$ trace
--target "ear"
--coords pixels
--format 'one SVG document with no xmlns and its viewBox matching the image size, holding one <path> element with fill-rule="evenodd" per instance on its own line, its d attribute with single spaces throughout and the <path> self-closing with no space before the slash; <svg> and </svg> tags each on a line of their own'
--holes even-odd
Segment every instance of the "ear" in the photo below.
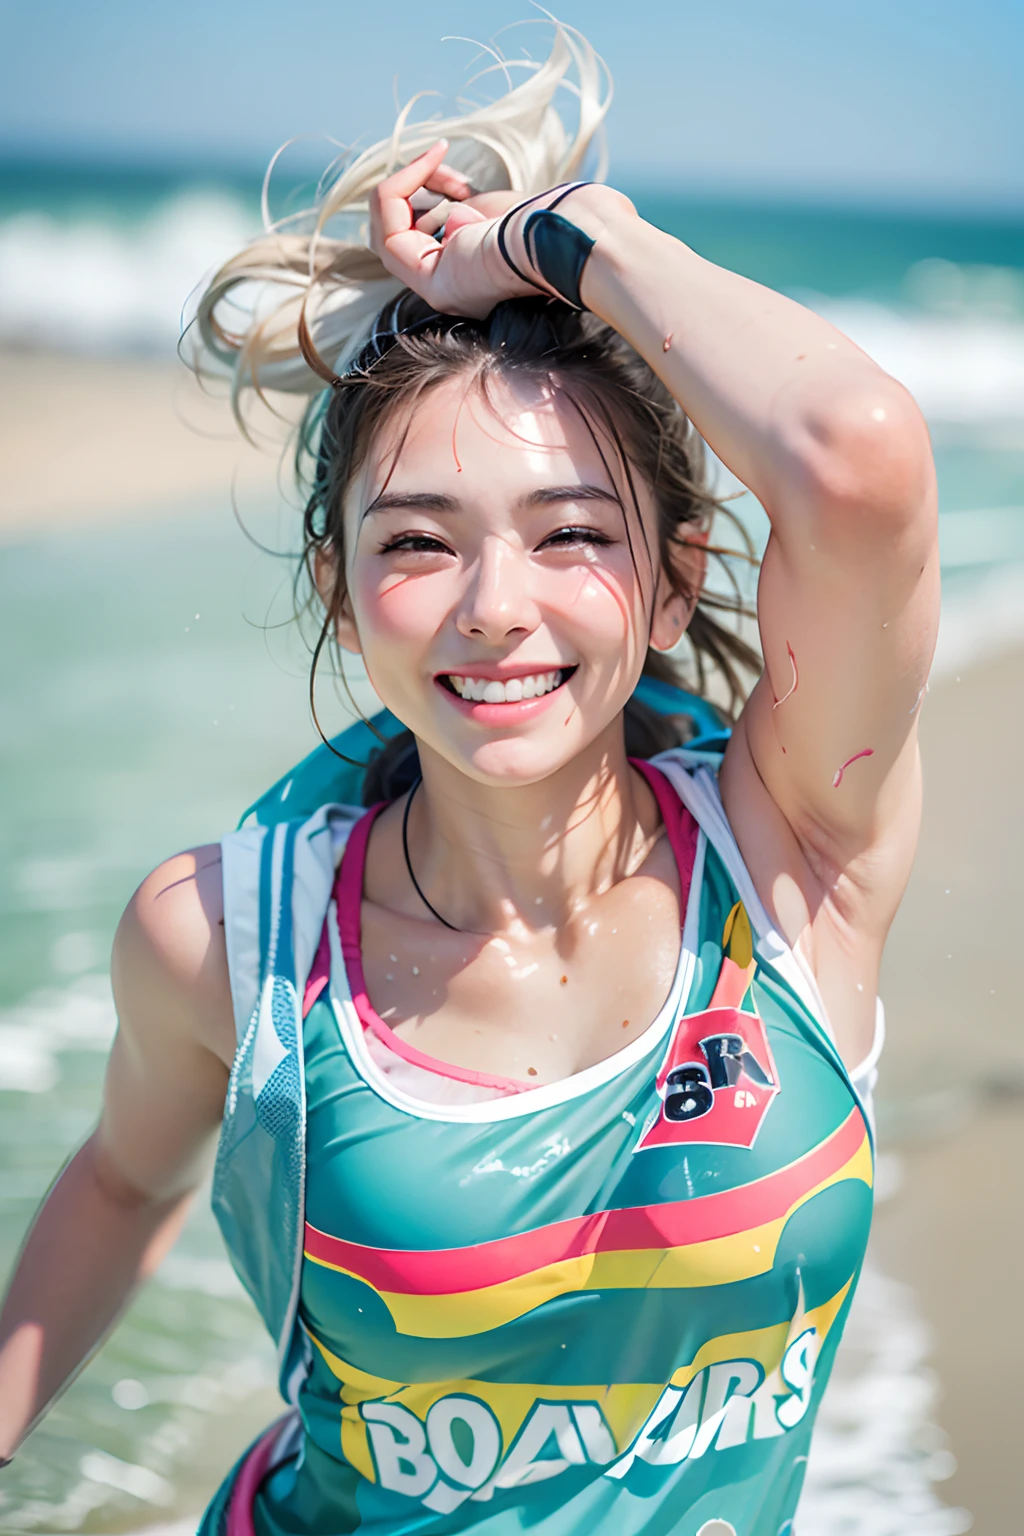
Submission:
<svg viewBox="0 0 1024 1536">
<path fill-rule="evenodd" d="M 313 569 L 314 581 L 325 610 L 330 608 L 334 599 L 336 579 L 336 562 L 331 550 L 320 547 L 315 550 Z M 335 636 L 342 649 L 354 654 L 361 654 L 361 647 L 347 592 L 343 596 L 335 623 Z"/>
<path fill-rule="evenodd" d="M 670 651 L 681 639 L 691 620 L 706 576 L 708 529 L 683 525 L 686 531 L 679 534 L 684 543 L 670 545 L 670 555 L 677 584 L 692 595 L 688 598 L 678 591 L 664 568 L 660 569 L 655 594 L 650 646 L 657 651 Z"/>
</svg>

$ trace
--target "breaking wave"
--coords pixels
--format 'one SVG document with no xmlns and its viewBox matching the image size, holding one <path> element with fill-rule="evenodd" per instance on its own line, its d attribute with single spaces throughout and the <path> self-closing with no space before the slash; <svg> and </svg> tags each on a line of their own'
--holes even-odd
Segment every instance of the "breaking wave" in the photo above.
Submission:
<svg viewBox="0 0 1024 1536">
<path fill-rule="evenodd" d="M 20 212 L 0 222 L 0 343 L 104 353 L 168 353 L 178 338 L 184 303 L 204 276 L 257 231 L 256 199 L 224 191 L 186 189 L 156 202 L 144 218 L 132 222 L 82 218 L 70 220 L 40 210 Z M 973 268 L 932 260 L 914 264 L 902 284 L 908 303 L 895 307 L 851 297 L 838 299 L 803 291 L 794 295 L 826 315 L 915 394 L 930 421 L 969 424 L 1024 420 L 1024 275 L 1012 268 Z"/>
<path fill-rule="evenodd" d="M 130 225 L 90 219 L 67 221 L 41 211 L 24 211 L 0 222 L 0 343 L 95 353 L 169 353 L 178 339 L 184 302 L 200 280 L 256 232 L 255 212 L 225 192 L 184 191 L 157 204 L 145 219 Z"/>
<path fill-rule="evenodd" d="M 831 300 L 812 295 L 801 296 L 867 352 L 871 357 L 910 390 L 930 423 L 975 426 L 1004 422 L 1024 422 L 1024 317 L 969 313 L 942 314 L 896 309 L 859 299 Z"/>
</svg>

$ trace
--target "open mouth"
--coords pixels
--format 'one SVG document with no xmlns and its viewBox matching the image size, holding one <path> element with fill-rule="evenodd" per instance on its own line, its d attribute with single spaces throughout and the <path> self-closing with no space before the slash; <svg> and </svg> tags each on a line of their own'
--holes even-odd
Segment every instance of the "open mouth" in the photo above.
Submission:
<svg viewBox="0 0 1024 1536">
<path fill-rule="evenodd" d="M 481 702 L 489 704 L 516 703 L 545 696 L 563 685 L 578 670 L 575 665 L 503 680 L 464 676 L 457 674 L 440 674 L 437 680 L 447 690 L 467 702 Z"/>
</svg>

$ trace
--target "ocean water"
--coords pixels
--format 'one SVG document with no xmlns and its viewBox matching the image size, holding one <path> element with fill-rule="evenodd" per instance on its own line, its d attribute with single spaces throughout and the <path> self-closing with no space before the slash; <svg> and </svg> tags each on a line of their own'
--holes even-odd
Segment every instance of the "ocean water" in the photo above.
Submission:
<svg viewBox="0 0 1024 1536">
<path fill-rule="evenodd" d="M 305 703 L 306 649 L 287 625 L 289 565 L 258 553 L 237 530 L 225 496 L 182 508 L 172 522 L 128 524 L 4 546 L 0 565 L 0 787 L 0 1274 L 11 1264 L 32 1211 L 60 1164 L 92 1128 L 114 1015 L 104 968 L 119 910 L 144 872 L 174 849 L 218 836 L 260 790 L 315 743 Z M 932 427 L 940 478 L 946 614 L 937 667 L 947 669 L 1024 634 L 1024 222 L 913 218 L 867 212 L 712 204 L 635 188 L 640 210 L 710 257 L 800 297 L 827 313 L 918 394 Z M 276 1411 L 271 1351 L 225 1259 L 203 1194 L 180 1244 L 114 1334 L 0 1480 L 0 1530 L 7 1533 L 169 1531 L 186 1536 L 196 1511 L 243 1445 Z M 258 185 L 236 178 L 0 165 L 0 345 L 171 355 L 184 299 L 198 279 L 258 226 Z M 871 1267 L 861 1288 L 810 1466 L 802 1527 L 813 1536 L 956 1536 L 970 1519 L 942 1502 L 952 1457 L 937 1427 L 928 1342 L 911 1294 Z M 258 503 L 243 509 L 254 533 L 277 548 L 290 542 L 287 512 Z M 893 1137 L 882 1162 L 882 1194 L 899 1180 Z M 340 725 L 344 714 L 325 689 L 325 714 Z"/>
</svg>

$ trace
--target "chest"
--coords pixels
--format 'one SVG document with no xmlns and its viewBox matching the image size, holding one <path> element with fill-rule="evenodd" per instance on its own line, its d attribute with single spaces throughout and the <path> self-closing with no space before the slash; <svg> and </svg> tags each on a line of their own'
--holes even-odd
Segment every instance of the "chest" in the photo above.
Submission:
<svg viewBox="0 0 1024 1536">
<path fill-rule="evenodd" d="M 480 1370 L 503 1370 L 510 1355 L 536 1354 L 538 1375 L 564 1362 L 566 1340 L 581 1380 L 663 1380 L 719 1333 L 778 1328 L 797 1311 L 831 1305 L 859 1267 L 870 1217 L 871 1160 L 865 1127 L 847 1084 L 767 991 L 758 999 L 778 1088 L 752 1139 L 733 1136 L 719 1114 L 690 1125 L 669 1119 L 657 1076 L 672 1034 L 603 1081 L 541 1091 L 535 1112 L 509 1115 L 507 1103 L 483 1106 L 477 1118 L 424 1120 L 394 1108 L 361 1082 L 357 1061 L 325 1002 L 310 1015 L 307 1042 L 307 1231 L 302 1307 L 309 1326 L 335 1355 L 397 1380 L 434 1379 Z"/>
<path fill-rule="evenodd" d="M 369 1001 L 380 1016 L 399 1037 L 422 1052 L 459 1067 L 537 1083 L 554 1082 L 581 1071 L 634 1041 L 649 1027 L 668 997 L 680 956 L 680 909 L 670 865 L 622 883 L 560 925 L 515 923 L 499 936 L 451 933 L 363 902 L 361 921 L 362 964 Z"/>
</svg>

